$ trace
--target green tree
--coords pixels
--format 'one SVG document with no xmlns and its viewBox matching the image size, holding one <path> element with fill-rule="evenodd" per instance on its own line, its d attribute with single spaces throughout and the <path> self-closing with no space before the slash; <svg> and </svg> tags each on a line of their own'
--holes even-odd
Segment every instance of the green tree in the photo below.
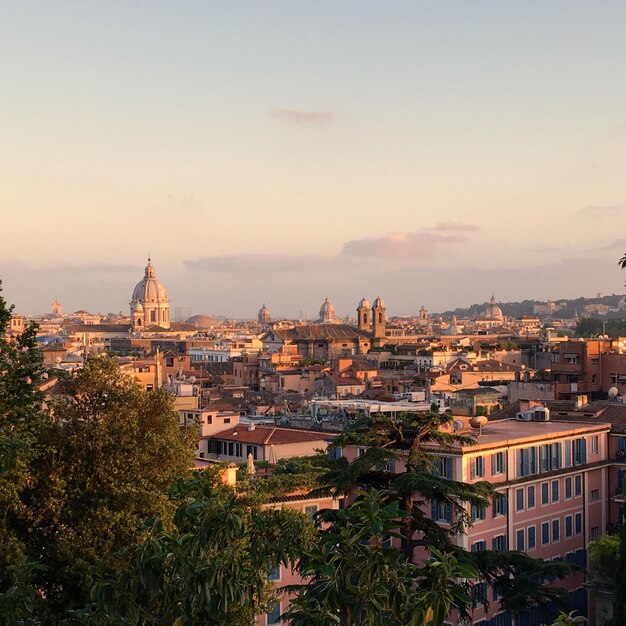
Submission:
<svg viewBox="0 0 626 626">
<path fill-rule="evenodd" d="M 626 524 L 622 524 L 619 535 L 619 552 L 617 562 L 617 566 L 615 570 L 615 590 L 613 604 L 613 616 L 612 625 L 619 626 L 622 618 L 626 613 Z"/>
<path fill-rule="evenodd" d="M 453 418 L 447 414 L 410 413 L 399 416 L 372 415 L 359 418 L 350 430 L 341 434 L 334 443 L 338 446 L 357 446 L 366 448 L 365 453 L 350 463 L 346 458 L 338 459 L 324 478 L 334 492 L 355 499 L 357 490 L 383 490 L 386 502 L 395 502 L 410 515 L 399 520 L 400 544 L 407 560 L 413 560 L 416 548 L 433 546 L 445 553 L 454 554 L 461 563 L 469 565 L 478 572 L 478 578 L 492 585 L 502 596 L 502 607 L 514 613 L 520 613 L 533 606 L 565 598 L 563 590 L 542 585 L 539 581 L 549 577 L 564 576 L 572 571 L 568 564 L 545 562 L 515 551 L 501 552 L 490 551 L 469 552 L 456 545 L 457 535 L 466 531 L 471 522 L 468 507 L 488 507 L 498 496 L 490 484 L 483 481 L 470 484 L 445 478 L 440 452 L 457 444 L 472 445 L 476 440 L 442 428 L 450 425 Z M 433 520 L 429 510 L 432 505 L 445 507 L 452 523 L 446 527 Z M 398 473 L 387 471 L 389 461 L 403 463 L 405 471 Z"/>
<path fill-rule="evenodd" d="M 160 518 L 167 528 L 171 523 L 174 506 L 166 491 L 178 477 L 188 474 L 193 462 L 193 450 L 196 434 L 192 429 L 180 429 L 172 397 L 162 390 L 144 391 L 132 377 L 123 373 L 114 358 L 89 358 L 83 368 L 68 376 L 62 383 L 63 394 L 51 404 L 54 419 L 39 436 L 39 447 L 46 451 L 31 465 L 29 485 L 22 490 L 22 500 L 28 509 L 27 524 L 21 528 L 29 557 L 40 562 L 41 569 L 35 572 L 35 581 L 46 600 L 46 620 L 56 624 L 68 609 L 85 606 L 96 572 L 107 555 L 140 539 L 146 532 L 137 523 L 149 518 Z"/>
<path fill-rule="evenodd" d="M 28 486 L 30 478 L 29 468 L 38 453 L 38 437 L 49 421 L 43 406 L 43 396 L 38 390 L 37 385 L 44 372 L 42 356 L 36 341 L 37 326 L 29 323 L 21 334 L 12 338 L 8 336 L 13 307 L 9 307 L 0 294 L 0 613 L 8 624 L 25 623 L 32 616 L 38 596 L 31 582 L 36 564 L 28 560 L 24 538 L 18 531 L 18 526 L 25 522 L 26 508 L 21 497 L 23 490 Z"/>
<path fill-rule="evenodd" d="M 79 614 L 88 624 L 105 625 L 183 625 L 208 624 L 219 626 L 248 626 L 253 623 L 255 615 L 269 610 L 278 592 L 268 578 L 269 572 L 279 564 L 290 566 L 308 548 L 313 535 L 313 526 L 309 517 L 300 511 L 263 507 L 256 493 L 249 495 L 221 484 L 215 472 L 207 470 L 195 474 L 190 480 L 180 480 L 172 491 L 173 500 L 178 502 L 173 530 L 165 531 L 160 524 L 152 525 L 147 539 L 117 553 L 113 564 L 93 589 L 91 606 Z"/>
<path fill-rule="evenodd" d="M 398 520 L 407 517 L 408 513 L 401 511 L 396 501 L 385 503 L 385 495 L 374 490 L 361 494 L 360 499 L 347 508 L 336 512 L 321 512 L 318 517 L 318 537 L 313 548 L 302 555 L 297 569 L 304 579 L 304 584 L 291 586 L 290 591 L 296 594 L 285 616 L 292 626 L 328 626 L 334 624 L 345 626 L 424 626 L 428 624 L 439 626 L 452 608 L 457 608 L 464 616 L 471 603 L 468 584 L 459 582 L 475 576 L 475 572 L 470 566 L 460 563 L 454 555 L 431 548 L 431 556 L 420 566 L 407 559 L 403 551 L 393 545 L 392 541 L 402 538 L 398 531 Z"/>
</svg>

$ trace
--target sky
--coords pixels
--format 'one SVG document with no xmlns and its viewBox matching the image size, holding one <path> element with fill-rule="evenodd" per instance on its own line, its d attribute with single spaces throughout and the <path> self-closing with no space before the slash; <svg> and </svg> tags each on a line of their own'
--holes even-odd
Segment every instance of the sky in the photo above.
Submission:
<svg viewBox="0 0 626 626">
<path fill-rule="evenodd" d="M 626 37 L 625 2 L 406 2 L 361 0 L 337 2 L 165 0 L 49 1 L 14 0 L 0 3 L 0 274 L 6 299 L 22 313 L 44 312 L 56 296 L 66 311 L 124 312 L 149 256 L 175 307 L 215 315 L 253 317 L 264 301 L 275 317 L 315 317 L 326 295 L 342 316 L 353 312 L 362 296 L 383 298 L 391 315 L 415 315 L 422 303 L 432 312 L 489 300 L 493 291 L 500 302 L 623 293 L 626 274 L 616 264 L 626 249 Z"/>
</svg>

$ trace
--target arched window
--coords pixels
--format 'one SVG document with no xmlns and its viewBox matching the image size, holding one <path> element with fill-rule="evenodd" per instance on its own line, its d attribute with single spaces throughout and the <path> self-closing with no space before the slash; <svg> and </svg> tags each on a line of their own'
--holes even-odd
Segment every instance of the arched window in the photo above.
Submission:
<svg viewBox="0 0 626 626">
<path fill-rule="evenodd" d="M 137 326 L 141 326 L 142 325 L 142 321 L 141 318 L 137 318 Z"/>
</svg>

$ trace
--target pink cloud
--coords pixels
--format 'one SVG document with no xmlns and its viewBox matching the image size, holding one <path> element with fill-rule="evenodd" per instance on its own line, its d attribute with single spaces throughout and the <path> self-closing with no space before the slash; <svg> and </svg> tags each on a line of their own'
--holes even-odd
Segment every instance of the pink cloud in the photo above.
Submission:
<svg viewBox="0 0 626 626">
<path fill-rule="evenodd" d="M 425 232 L 397 232 L 378 237 L 372 237 L 350 241 L 344 244 L 342 255 L 351 256 L 396 259 L 416 259 L 428 257 L 432 255 L 437 245 L 453 243 L 461 243 L 467 241 L 467 237 L 463 235 L 442 235 Z"/>
<path fill-rule="evenodd" d="M 284 109 L 272 110 L 272 116 L 277 120 L 281 122 L 303 126 L 319 126 L 328 125 L 333 122 L 334 116 L 331 112 L 317 111 L 305 111 Z"/>
</svg>

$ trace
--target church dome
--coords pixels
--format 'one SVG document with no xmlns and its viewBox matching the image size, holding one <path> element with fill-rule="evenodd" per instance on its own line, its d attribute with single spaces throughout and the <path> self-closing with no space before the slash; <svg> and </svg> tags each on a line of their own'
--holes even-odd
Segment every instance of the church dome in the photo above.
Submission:
<svg viewBox="0 0 626 626">
<path fill-rule="evenodd" d="M 501 309 L 496 302 L 495 296 L 493 294 L 489 304 L 486 308 L 484 314 L 484 318 L 491 320 L 497 320 L 499 321 L 504 319 L 503 313 Z"/>
<path fill-rule="evenodd" d="M 271 320 L 271 316 L 270 312 L 268 308 L 264 303 L 258 313 L 258 322 L 261 323 L 266 323 L 270 321 Z"/>
<path fill-rule="evenodd" d="M 368 300 L 364 297 L 363 297 L 358 306 L 360 307 L 358 308 L 365 308 L 369 309 L 370 308 L 370 304 Z"/>
<path fill-rule="evenodd" d="M 384 301 L 379 297 L 377 297 L 374 302 L 373 307 L 374 308 L 386 308 L 385 305 Z"/>
<path fill-rule="evenodd" d="M 191 317 L 186 320 L 186 323 L 191 325 L 199 329 L 208 329 L 218 325 L 221 323 L 213 317 L 206 315 L 200 314 Z"/>
<path fill-rule="evenodd" d="M 148 264 L 145 269 L 145 273 L 144 277 L 135 287 L 133 291 L 132 298 L 132 303 L 166 303 L 169 301 L 166 289 L 160 281 L 156 278 L 154 269 L 149 258 Z"/>
</svg>

